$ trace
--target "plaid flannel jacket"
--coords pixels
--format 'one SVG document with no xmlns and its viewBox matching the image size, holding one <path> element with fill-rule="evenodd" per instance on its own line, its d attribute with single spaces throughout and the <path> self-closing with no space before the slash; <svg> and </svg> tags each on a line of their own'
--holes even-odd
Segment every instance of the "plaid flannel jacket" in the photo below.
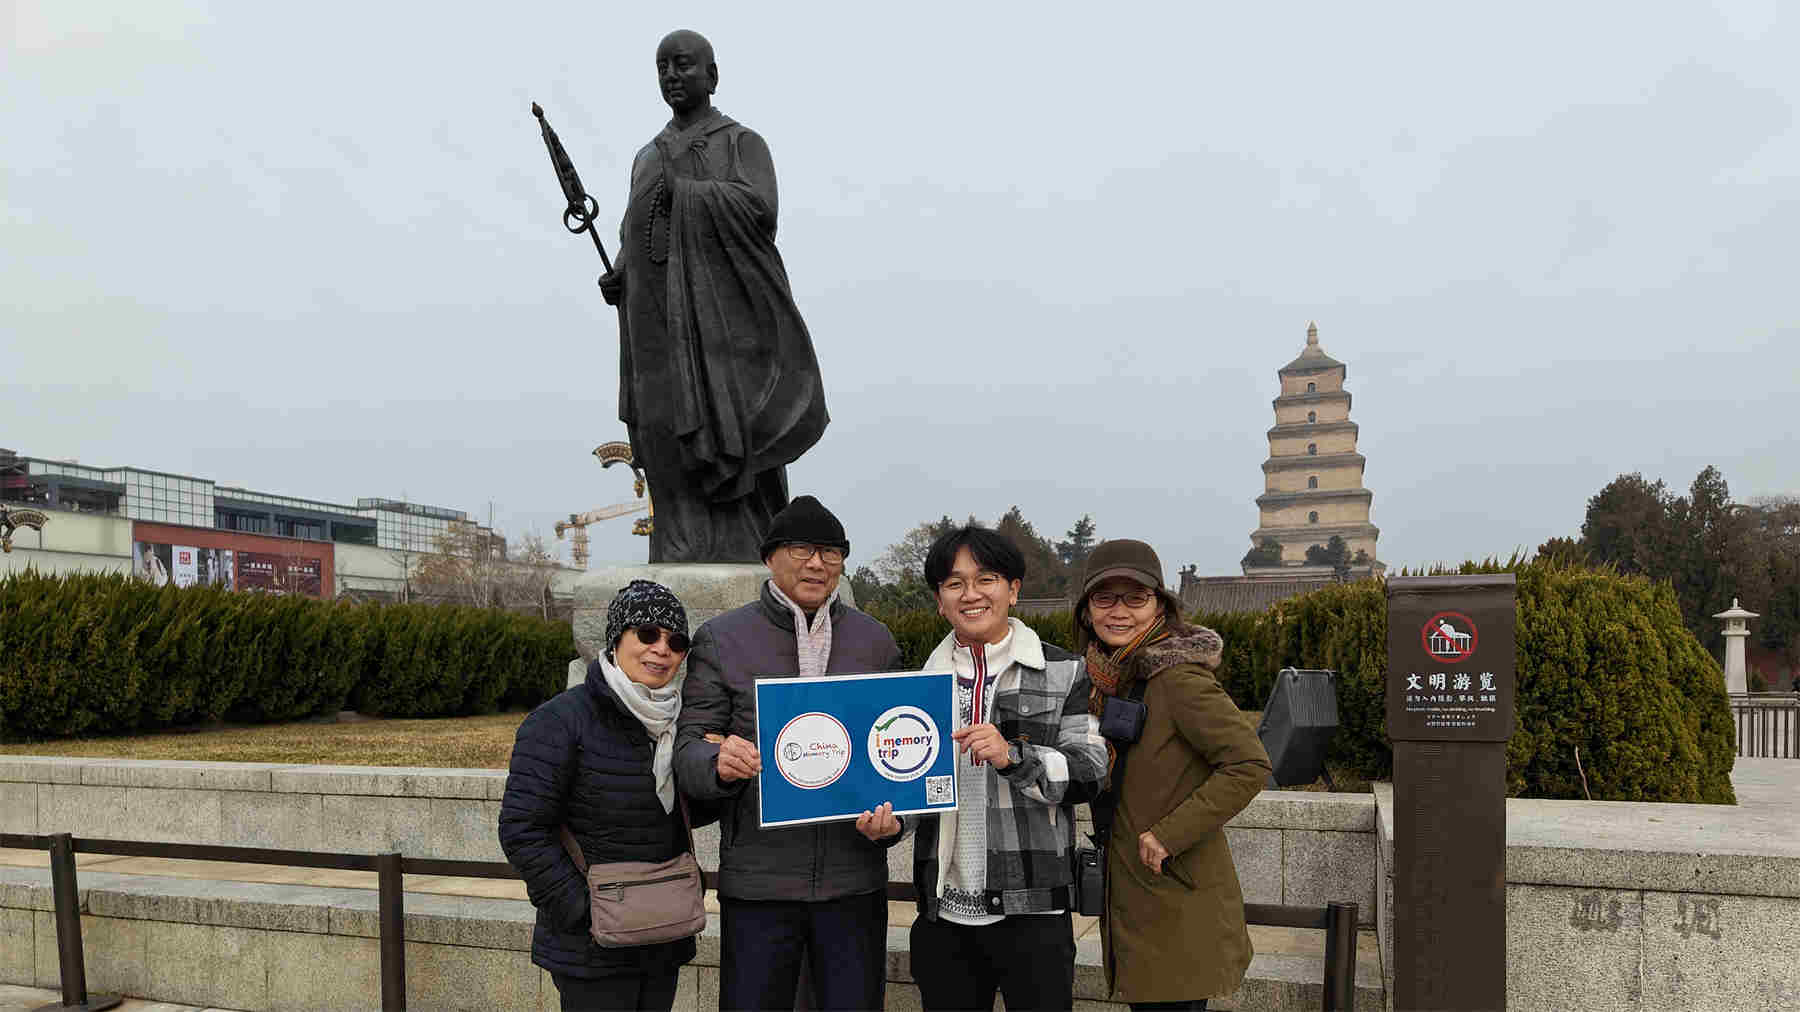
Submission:
<svg viewBox="0 0 1800 1012">
<path fill-rule="evenodd" d="M 957 819 L 986 818 L 988 848 L 985 901 L 990 912 L 1007 915 L 1073 909 L 1072 883 L 1075 836 L 1074 806 L 1091 801 L 1105 785 L 1106 752 L 1096 719 L 1087 712 L 1090 684 L 1083 661 L 1053 646 L 1045 646 L 1029 627 L 1012 618 L 1012 664 L 996 678 L 992 720 L 1008 741 L 1024 739 L 1023 760 L 1001 773 L 988 764 L 978 774 L 988 777 L 988 803 L 985 813 L 958 811 Z M 920 913 L 935 920 L 939 903 L 939 815 L 917 818 L 914 851 L 914 875 Z M 954 632 L 940 644 L 921 670 L 951 670 Z"/>
</svg>

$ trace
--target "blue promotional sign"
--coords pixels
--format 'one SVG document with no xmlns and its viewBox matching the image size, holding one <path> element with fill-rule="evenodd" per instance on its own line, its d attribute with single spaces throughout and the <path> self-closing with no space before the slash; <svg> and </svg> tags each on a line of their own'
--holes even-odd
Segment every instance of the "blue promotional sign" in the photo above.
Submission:
<svg viewBox="0 0 1800 1012">
<path fill-rule="evenodd" d="M 949 672 L 908 672 L 811 678 L 758 679 L 755 685 L 758 745 L 763 767 L 758 776 L 761 827 L 769 827 L 849 820 L 888 801 L 897 815 L 927 813 L 956 807 L 954 720 L 954 675 Z"/>
</svg>

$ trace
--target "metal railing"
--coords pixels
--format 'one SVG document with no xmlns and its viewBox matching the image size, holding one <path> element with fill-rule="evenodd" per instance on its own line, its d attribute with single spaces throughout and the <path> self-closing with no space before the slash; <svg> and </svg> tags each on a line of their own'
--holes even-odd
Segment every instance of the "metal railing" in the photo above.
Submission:
<svg viewBox="0 0 1800 1012">
<path fill-rule="evenodd" d="M 398 852 L 371 855 L 227 846 L 80 838 L 67 834 L 0 834 L 0 848 L 49 850 L 63 1008 L 96 1011 L 120 1005 L 122 997 L 87 993 L 75 853 L 229 862 L 371 872 L 377 873 L 381 1008 L 401 1012 L 406 1008 L 406 987 L 403 874 L 518 880 L 517 871 L 507 862 L 406 857 Z M 1325 952 L 1322 1009 L 1326 1012 L 1348 1012 L 1354 1008 L 1359 904 L 1333 902 L 1321 907 L 1245 903 L 1245 921 L 1253 925 L 1325 930 Z M 912 882 L 889 882 L 886 891 L 890 901 L 914 901 L 918 897 Z M 705 889 L 716 889 L 715 873 L 703 871 Z"/>
<path fill-rule="evenodd" d="M 1768 692 L 1764 693 L 1732 693 L 1729 698 L 1736 731 L 1737 755 L 1741 757 L 1800 759 L 1800 694 L 1789 692 Z"/>
</svg>

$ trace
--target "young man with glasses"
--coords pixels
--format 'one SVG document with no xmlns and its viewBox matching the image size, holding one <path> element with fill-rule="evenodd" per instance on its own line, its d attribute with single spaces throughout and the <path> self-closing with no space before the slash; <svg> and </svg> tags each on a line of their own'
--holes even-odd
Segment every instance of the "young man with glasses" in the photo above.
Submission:
<svg viewBox="0 0 1800 1012">
<path fill-rule="evenodd" d="M 718 889 L 721 913 L 720 1007 L 731 1009 L 793 1009 L 803 955 L 811 967 L 812 1007 L 824 1009 L 882 1008 L 886 959 L 886 850 L 900 839 L 901 823 L 885 804 L 856 821 L 761 830 L 755 777 L 761 766 L 755 739 L 754 679 L 791 674 L 808 677 L 893 671 L 899 666 L 899 650 L 887 627 L 838 599 L 849 544 L 841 523 L 812 496 L 800 496 L 775 516 L 760 551 L 770 574 L 758 600 L 705 622 L 693 637 L 677 737 L 676 771 L 681 789 L 694 799 L 722 802 Z"/>
<path fill-rule="evenodd" d="M 925 1009 L 989 1009 L 999 989 L 1008 1009 L 1068 1009 L 1072 1007 L 1074 806 L 1094 799 L 1106 780 L 1106 748 L 1089 708 L 1090 683 L 1080 660 L 1048 643 L 1008 612 L 1017 602 L 1026 563 L 1017 547 L 994 531 L 972 525 L 943 534 L 928 551 L 923 574 L 952 630 L 928 660 L 923 670 L 955 670 L 957 681 L 958 804 L 956 810 L 919 818 L 913 859 L 919 914 L 911 929 L 912 964 Z"/>
</svg>

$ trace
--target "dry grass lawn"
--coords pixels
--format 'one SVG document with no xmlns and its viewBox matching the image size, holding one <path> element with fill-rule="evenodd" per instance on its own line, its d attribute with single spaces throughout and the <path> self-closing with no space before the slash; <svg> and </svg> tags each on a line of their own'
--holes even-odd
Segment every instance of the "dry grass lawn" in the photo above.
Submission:
<svg viewBox="0 0 1800 1012">
<path fill-rule="evenodd" d="M 525 716 L 523 711 L 465 718 L 365 720 L 347 723 L 302 722 L 183 732 L 165 732 L 135 736 L 61 739 L 35 743 L 0 745 L 0 754 L 53 755 L 110 758 L 506 769 L 515 733 Z M 1371 789 L 1366 780 L 1334 766 L 1332 771 L 1338 791 L 1366 793 Z M 1311 785 L 1288 790 L 1327 791 L 1323 778 Z M 1246 712 L 1253 726 L 1261 714 Z"/>
<path fill-rule="evenodd" d="M 145 759 L 506 769 L 516 731 L 526 713 L 512 713 L 460 718 L 372 720 L 347 723 L 302 722 L 132 736 L 61 739 L 32 743 L 0 745 L 0 755 L 13 754 Z"/>
</svg>

